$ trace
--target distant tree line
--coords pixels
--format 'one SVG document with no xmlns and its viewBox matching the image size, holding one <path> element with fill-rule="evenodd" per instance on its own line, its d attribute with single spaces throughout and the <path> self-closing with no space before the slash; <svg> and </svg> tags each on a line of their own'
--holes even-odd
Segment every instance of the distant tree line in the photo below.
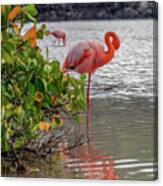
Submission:
<svg viewBox="0 0 163 186">
<path fill-rule="evenodd" d="M 157 19 L 158 17 L 157 3 L 153 1 L 142 1 L 140 2 L 124 2 L 92 3 L 76 3 L 54 4 L 44 4 L 36 5 L 38 12 L 38 17 L 37 17 L 39 21 L 59 21 L 78 20 L 93 20 L 93 19 L 97 20 L 118 19 L 148 19 L 152 18 Z"/>
</svg>

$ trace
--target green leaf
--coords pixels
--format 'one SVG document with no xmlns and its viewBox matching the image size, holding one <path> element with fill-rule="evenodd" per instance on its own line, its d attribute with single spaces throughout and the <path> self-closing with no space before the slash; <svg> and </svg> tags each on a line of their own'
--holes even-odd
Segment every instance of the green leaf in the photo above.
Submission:
<svg viewBox="0 0 163 186">
<path fill-rule="evenodd" d="M 20 137 L 16 139 L 15 144 L 16 149 L 17 148 L 21 147 L 24 143 L 25 142 L 24 137 Z"/>
<path fill-rule="evenodd" d="M 4 62 L 9 63 L 13 63 L 13 59 L 11 54 L 7 51 L 8 49 L 4 47 L 3 46 L 1 50 L 2 54 L 2 64 Z"/>
<path fill-rule="evenodd" d="M 5 126 L 2 124 L 1 129 L 1 133 L 2 147 L 2 151 L 9 151 L 10 149 L 9 142 L 8 144 L 8 139 L 6 137 L 7 130 Z"/>
<path fill-rule="evenodd" d="M 48 84 L 47 88 L 49 93 L 53 95 L 57 95 L 57 89 L 55 85 L 56 84 Z"/>
<path fill-rule="evenodd" d="M 37 32 L 37 38 L 39 39 L 43 39 L 44 34 L 43 30 L 39 29 Z"/>
<path fill-rule="evenodd" d="M 43 79 L 39 78 L 37 78 L 35 81 L 35 83 L 36 89 L 40 91 L 40 92 L 44 92 L 47 91 L 47 84 L 45 80 L 46 79 L 41 78 Z"/>
<path fill-rule="evenodd" d="M 49 56 L 49 50 L 47 46 L 46 48 L 46 60 L 48 60 Z"/>
<path fill-rule="evenodd" d="M 55 73 L 55 75 L 60 74 L 60 63 L 57 61 L 53 61 L 51 62 L 51 66 L 52 66 Z"/>
<path fill-rule="evenodd" d="M 28 4 L 30 5 L 26 5 L 25 7 L 28 14 L 32 16 L 32 17 L 37 15 L 37 11 L 34 5 L 32 4 Z"/>
<path fill-rule="evenodd" d="M 75 119 L 76 119 L 77 123 L 81 123 L 81 118 L 78 114 Z"/>
<path fill-rule="evenodd" d="M 86 75 L 85 74 L 81 74 L 80 76 L 80 80 L 83 81 L 87 80 L 86 79 Z"/>
<path fill-rule="evenodd" d="M 46 24 L 42 24 L 41 27 L 42 30 L 45 30 L 46 28 Z"/>
<path fill-rule="evenodd" d="M 6 42 L 6 43 L 5 47 L 11 52 L 15 50 L 15 48 L 14 44 L 10 43 L 11 42 Z"/>
<path fill-rule="evenodd" d="M 26 15 L 28 18 L 29 19 L 35 23 L 37 23 L 37 21 L 32 15 L 27 12 L 26 11 Z"/>
<path fill-rule="evenodd" d="M 34 96 L 35 92 L 35 86 L 31 83 L 29 83 L 28 86 L 28 91 L 30 95 L 30 96 Z"/>
</svg>

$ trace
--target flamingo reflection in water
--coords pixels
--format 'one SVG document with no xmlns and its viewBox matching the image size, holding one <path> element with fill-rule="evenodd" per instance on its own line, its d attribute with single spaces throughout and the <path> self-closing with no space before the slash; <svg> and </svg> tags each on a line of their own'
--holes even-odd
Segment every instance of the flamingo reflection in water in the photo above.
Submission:
<svg viewBox="0 0 163 186">
<path fill-rule="evenodd" d="M 67 149 L 68 144 L 66 141 L 62 141 L 60 145 L 61 149 L 61 153 L 67 173 L 71 173 L 75 174 L 75 178 L 94 179 L 99 179 L 116 180 L 118 179 L 118 175 L 116 173 L 114 166 L 114 161 L 112 157 L 113 156 L 99 155 L 103 152 L 95 149 L 92 142 L 91 133 L 90 129 L 88 129 L 87 139 L 87 143 L 70 150 Z"/>
</svg>

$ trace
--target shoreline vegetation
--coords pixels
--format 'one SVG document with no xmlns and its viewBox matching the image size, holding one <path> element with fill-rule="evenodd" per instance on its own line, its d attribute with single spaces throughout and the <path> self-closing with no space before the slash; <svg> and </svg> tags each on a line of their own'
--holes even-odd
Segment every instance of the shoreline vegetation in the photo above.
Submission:
<svg viewBox="0 0 163 186">
<path fill-rule="evenodd" d="M 158 19 L 158 7 L 157 3 L 153 1 L 145 1 L 141 2 L 121 2 L 89 3 L 76 3 L 54 4 L 37 4 L 36 7 L 38 11 L 37 19 L 40 21 L 65 21 L 86 20 L 112 20 L 121 19 L 119 20 L 128 19 Z"/>
<path fill-rule="evenodd" d="M 68 119 L 71 119 L 75 125 L 82 123 L 80 115 L 85 111 L 86 106 L 84 89 L 85 75 L 81 75 L 78 79 L 62 72 L 59 61 L 55 60 L 49 60 L 48 55 L 48 48 L 46 48 L 46 55 L 45 59 L 42 55 L 41 49 L 37 45 L 37 40 L 42 40 L 44 36 L 48 36 L 49 31 L 46 28 L 46 24 L 42 24 L 38 30 L 37 27 L 38 20 L 35 18 L 37 14 L 37 10 L 34 5 L 30 4 L 31 5 L 3 5 L 1 8 L 1 34 L 2 38 L 1 43 L 2 62 L 1 67 L 1 82 L 2 100 L 1 135 L 2 173 L 3 175 L 3 168 L 6 164 L 8 170 L 25 171 L 26 169 L 21 160 L 20 152 L 26 151 L 30 151 L 36 155 L 45 156 L 55 151 L 58 147 L 59 142 L 61 141 L 72 132 L 72 128 L 67 127 L 64 122 Z M 22 36 L 21 32 L 23 28 L 30 20 L 33 24 Z M 73 144 L 70 148 L 80 144 L 80 137 L 79 140 Z"/>
</svg>

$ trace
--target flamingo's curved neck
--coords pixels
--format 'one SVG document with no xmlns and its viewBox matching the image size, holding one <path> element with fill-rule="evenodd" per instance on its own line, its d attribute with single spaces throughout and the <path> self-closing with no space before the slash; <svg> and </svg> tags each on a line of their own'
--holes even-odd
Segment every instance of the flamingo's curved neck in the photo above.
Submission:
<svg viewBox="0 0 163 186">
<path fill-rule="evenodd" d="M 108 45 L 108 50 L 105 52 L 104 61 L 103 63 L 105 64 L 109 62 L 114 56 L 115 50 L 119 48 L 120 44 L 120 42 L 118 36 L 113 32 L 107 32 L 105 35 L 105 40 L 107 47 Z"/>
</svg>

